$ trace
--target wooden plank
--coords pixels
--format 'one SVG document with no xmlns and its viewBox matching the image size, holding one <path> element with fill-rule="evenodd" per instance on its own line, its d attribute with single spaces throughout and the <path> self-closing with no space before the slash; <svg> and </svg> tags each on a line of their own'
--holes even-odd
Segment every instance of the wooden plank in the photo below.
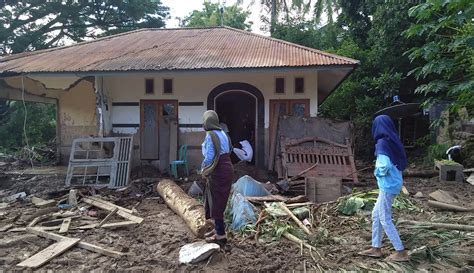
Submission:
<svg viewBox="0 0 474 273">
<path fill-rule="evenodd" d="M 96 245 L 91 244 L 86 242 L 80 241 L 76 246 L 81 248 L 84 249 L 104 255 L 112 257 L 121 257 L 127 254 L 125 253 L 107 249 Z M 60 241 L 65 239 L 69 238 L 58 234 L 47 232 L 38 228 L 27 228 L 26 230 L 29 232 L 34 234 L 51 240 Z"/>
<path fill-rule="evenodd" d="M 102 228 L 111 228 L 126 227 L 136 225 L 139 223 L 132 221 L 122 221 L 124 222 L 111 223 L 102 225 Z M 92 229 L 97 228 L 99 224 L 92 224 L 90 225 L 83 226 L 72 228 L 75 229 L 81 229 L 79 230 Z"/>
<path fill-rule="evenodd" d="M 428 205 L 432 207 L 439 208 L 439 209 L 452 211 L 465 212 L 474 211 L 474 208 L 470 208 L 464 207 L 459 206 L 441 202 L 436 201 L 428 200 Z"/>
<path fill-rule="evenodd" d="M 13 224 L 9 224 L 5 225 L 1 227 L 0 228 L 0 232 L 4 232 L 8 230 L 12 227 L 13 227 Z"/>
<path fill-rule="evenodd" d="M 59 224 L 58 226 L 46 227 L 36 227 L 38 228 L 45 231 L 52 231 L 60 229 L 61 226 Z M 10 232 L 22 232 L 26 231 L 27 228 L 21 227 L 20 228 L 16 228 L 8 230 Z"/>
<path fill-rule="evenodd" d="M 82 198 L 83 203 L 84 202 L 92 205 L 105 210 L 112 211 L 116 208 L 118 208 L 117 214 L 122 217 L 135 222 L 139 225 L 143 220 L 143 218 L 135 216 L 128 212 L 126 212 L 131 210 L 129 210 L 113 204 L 109 202 L 101 200 L 93 199 L 89 197 L 86 197 Z"/>
<path fill-rule="evenodd" d="M 437 190 L 429 194 L 430 197 L 437 201 L 450 204 L 458 203 L 458 200 L 452 196 L 449 192 L 442 190 Z"/>
<path fill-rule="evenodd" d="M 34 205 L 41 208 L 42 207 L 44 207 L 55 206 L 56 202 L 57 201 L 50 199 L 52 200 L 44 200 L 44 199 L 33 196 L 31 200 Z"/>
<path fill-rule="evenodd" d="M 273 171 L 274 167 L 277 142 L 277 134 L 279 114 L 279 109 L 274 109 L 274 112 L 272 118 L 272 122 L 270 125 L 271 130 L 270 133 L 270 148 L 268 165 L 268 169 L 269 171 Z"/>
<path fill-rule="evenodd" d="M 118 208 L 116 208 L 108 214 L 98 225 L 97 227 L 99 228 L 103 226 L 113 215 L 115 215 L 118 210 Z"/>
<path fill-rule="evenodd" d="M 34 269 L 40 267 L 54 258 L 60 255 L 78 243 L 81 239 L 72 238 L 68 238 L 53 244 L 39 252 L 27 259 L 17 265 L 17 266 L 24 267 L 32 268 Z"/>
<path fill-rule="evenodd" d="M 72 218 L 70 217 L 66 218 L 65 218 L 62 223 L 60 228 L 59 233 L 66 233 L 69 229 L 70 223 L 71 225 Z"/>
<path fill-rule="evenodd" d="M 47 215 L 45 215 L 39 216 L 33 219 L 32 222 L 31 221 L 28 225 L 28 227 L 32 227 L 38 223 L 39 222 L 45 219 L 49 218 L 49 214 Z"/>
<path fill-rule="evenodd" d="M 132 210 L 122 207 L 110 202 L 94 196 L 87 196 L 89 197 L 84 197 L 81 199 L 82 201 L 87 200 L 91 200 L 93 201 L 102 203 L 104 205 L 101 208 L 111 211 L 115 208 L 119 208 L 118 209 L 129 213 L 132 214 L 133 212 Z M 94 204 L 89 203 L 89 204 L 94 205 Z M 108 208 L 105 208 L 106 207 Z"/>
<path fill-rule="evenodd" d="M 170 124 L 170 147 L 169 162 L 171 162 L 177 160 L 178 154 L 178 122 L 175 120 L 171 119 Z"/>
<path fill-rule="evenodd" d="M 342 193 L 341 186 L 342 188 L 342 179 L 339 177 L 306 177 L 306 184 L 305 191 L 309 200 L 315 202 L 328 202 L 333 201 L 340 197 Z"/>
</svg>

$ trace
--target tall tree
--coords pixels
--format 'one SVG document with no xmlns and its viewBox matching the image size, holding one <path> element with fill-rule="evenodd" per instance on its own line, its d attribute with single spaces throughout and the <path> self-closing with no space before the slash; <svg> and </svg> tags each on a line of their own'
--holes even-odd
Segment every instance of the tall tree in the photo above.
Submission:
<svg viewBox="0 0 474 273">
<path fill-rule="evenodd" d="M 195 10 L 188 16 L 182 21 L 182 26 L 191 27 L 207 27 L 218 26 L 223 25 L 239 29 L 246 30 L 251 30 L 252 22 L 247 21 L 250 15 L 250 11 L 243 10 L 239 5 L 226 6 L 221 9 L 217 3 L 204 2 L 202 10 Z"/>
<path fill-rule="evenodd" d="M 405 32 L 406 38 L 411 39 L 421 38 L 427 40 L 424 44 L 414 47 L 407 52 L 413 62 L 420 62 L 420 65 L 408 73 L 426 81 L 425 83 L 418 86 L 415 91 L 429 98 L 429 102 L 439 100 L 447 100 L 452 102 L 450 106 L 452 111 L 456 112 L 459 107 L 466 107 L 470 115 L 474 117 L 474 27 L 473 23 L 474 13 L 474 2 L 467 0 L 449 0 L 443 1 L 429 0 L 424 3 L 409 9 L 410 16 L 416 18 L 416 22 Z"/>
<path fill-rule="evenodd" d="M 130 0 L 126 1 L 106 0 L 59 0 L 55 1 L 33 0 L 7 1 L 0 9 L 0 55 L 53 47 L 63 45 L 65 41 L 79 42 L 83 40 L 144 27 L 151 27 L 160 28 L 165 26 L 164 20 L 168 14 L 168 8 L 162 5 L 160 0 Z"/>
</svg>

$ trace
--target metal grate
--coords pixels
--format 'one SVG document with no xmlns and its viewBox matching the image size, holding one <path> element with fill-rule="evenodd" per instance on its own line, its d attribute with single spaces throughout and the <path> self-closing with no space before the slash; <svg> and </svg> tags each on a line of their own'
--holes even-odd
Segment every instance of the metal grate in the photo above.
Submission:
<svg viewBox="0 0 474 273">
<path fill-rule="evenodd" d="M 69 186 L 79 185 L 84 186 L 93 186 L 115 188 L 123 187 L 128 184 L 130 172 L 130 163 L 133 144 L 132 137 L 104 137 L 102 138 L 80 138 L 73 141 L 70 157 L 66 180 L 66 185 Z"/>
</svg>

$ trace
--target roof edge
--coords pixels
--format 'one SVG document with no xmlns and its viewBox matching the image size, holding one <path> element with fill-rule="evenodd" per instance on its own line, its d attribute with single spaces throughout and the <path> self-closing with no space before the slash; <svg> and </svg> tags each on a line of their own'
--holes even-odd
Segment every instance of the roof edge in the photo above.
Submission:
<svg viewBox="0 0 474 273">
<path fill-rule="evenodd" d="M 209 68 L 183 69 L 173 69 L 151 70 L 105 70 L 83 71 L 36 71 L 22 72 L 0 71 L 0 77 L 14 76 L 23 74 L 28 75 L 56 75 L 60 74 L 67 75 L 77 75 L 75 76 L 86 75 L 91 76 L 96 75 L 113 74 L 156 73 L 177 73 L 186 72 L 190 73 L 213 72 L 241 72 L 273 70 L 289 70 L 293 71 L 298 70 L 298 71 L 305 70 L 332 70 L 337 69 L 354 70 L 357 66 L 357 64 L 333 64 L 329 65 L 321 65 L 299 66 L 289 66 L 255 67 Z"/>
<path fill-rule="evenodd" d="M 178 30 L 203 29 L 226 29 L 237 32 L 273 41 L 291 46 L 319 54 L 324 55 L 331 58 L 337 59 L 341 59 L 352 63 L 353 64 L 359 64 L 360 61 L 340 55 L 329 53 L 316 49 L 289 42 L 284 40 L 278 39 L 255 33 L 226 26 L 215 26 L 211 27 L 193 27 L 171 28 L 143 28 L 120 33 L 108 36 L 98 38 L 93 40 L 80 42 L 70 45 L 46 49 L 18 53 L 3 57 L 0 57 L 0 63 L 21 58 L 30 56 L 49 52 L 82 45 L 89 44 L 122 36 L 144 31 L 155 31 Z"/>
<path fill-rule="evenodd" d="M 327 56 L 332 58 L 343 59 L 347 61 L 351 62 L 354 64 L 360 64 L 360 61 L 355 59 L 330 53 L 320 50 L 313 48 L 308 47 L 294 43 L 264 35 L 251 32 L 226 26 L 221 27 L 224 28 L 238 32 L 244 33 L 248 35 L 251 35 L 270 40 L 281 43 L 299 48 L 316 53 Z"/>
</svg>

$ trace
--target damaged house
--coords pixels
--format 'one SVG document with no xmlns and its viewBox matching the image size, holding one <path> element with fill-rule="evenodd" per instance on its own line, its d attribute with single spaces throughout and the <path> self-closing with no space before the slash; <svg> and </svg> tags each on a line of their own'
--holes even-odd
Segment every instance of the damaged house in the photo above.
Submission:
<svg viewBox="0 0 474 273">
<path fill-rule="evenodd" d="M 202 126 L 202 113 L 210 108 L 216 110 L 222 121 L 227 124 L 233 144 L 243 140 L 249 140 L 254 150 L 254 163 L 259 166 L 267 165 L 269 154 L 270 127 L 272 114 L 277 110 L 288 115 L 317 116 L 318 106 L 358 65 L 358 61 L 283 41 L 227 27 L 212 28 L 142 29 L 63 47 L 11 55 L 0 59 L 0 97 L 7 99 L 57 104 L 57 129 L 58 153 L 63 164 L 68 161 L 73 139 L 81 137 L 100 136 L 133 135 L 133 164 L 159 162 L 160 120 L 168 115 L 177 119 L 177 145 L 188 144 L 188 160 L 192 168 L 199 165 L 201 157 L 201 143 L 204 137 Z"/>
</svg>

